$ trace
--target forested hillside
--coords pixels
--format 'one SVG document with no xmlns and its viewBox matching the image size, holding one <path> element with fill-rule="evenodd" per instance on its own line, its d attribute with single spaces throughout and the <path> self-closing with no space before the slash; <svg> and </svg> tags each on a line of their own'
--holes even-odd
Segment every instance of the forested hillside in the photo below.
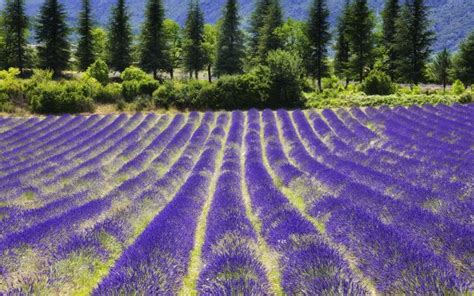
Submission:
<svg viewBox="0 0 474 296">
<path fill-rule="evenodd" d="M 434 28 L 437 34 L 437 40 L 433 47 L 436 52 L 446 47 L 454 51 L 460 42 L 474 27 L 474 6 L 471 0 L 428 0 L 427 3 L 432 9 L 432 17 Z M 288 16 L 304 20 L 309 3 L 309 0 L 282 0 L 282 4 L 285 12 Z M 183 23 L 186 17 L 187 5 L 185 0 L 164 0 L 167 16 Z M 206 21 L 213 23 L 221 17 L 221 10 L 224 0 L 200 0 L 204 12 Z M 93 0 L 92 3 L 96 17 L 100 23 L 105 24 L 107 23 L 109 15 L 108 11 L 110 6 L 115 3 L 115 0 Z M 137 30 L 142 20 L 145 0 L 128 0 L 128 5 L 132 14 L 132 23 Z M 346 0 L 328 0 L 328 6 L 331 12 L 330 21 L 333 26 Z M 81 1 L 71 1 L 61 0 L 66 5 L 69 15 L 69 22 L 73 22 L 80 11 Z M 242 16 L 245 18 L 250 15 L 254 4 L 254 0 L 240 0 Z M 27 10 L 30 15 L 36 15 L 43 0 L 27 0 Z M 370 0 L 371 7 L 378 13 L 383 9 L 384 0 Z"/>
</svg>

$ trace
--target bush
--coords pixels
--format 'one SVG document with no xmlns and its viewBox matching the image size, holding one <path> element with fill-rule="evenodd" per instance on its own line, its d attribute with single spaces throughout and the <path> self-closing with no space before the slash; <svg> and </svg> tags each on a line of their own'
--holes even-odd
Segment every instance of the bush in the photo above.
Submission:
<svg viewBox="0 0 474 296">
<path fill-rule="evenodd" d="M 122 72 L 120 78 L 121 76 L 122 81 L 137 81 L 154 79 L 145 72 L 139 68 L 134 66 L 131 66 L 127 68 Z"/>
<path fill-rule="evenodd" d="M 464 84 L 459 80 L 456 80 L 453 84 L 451 89 L 451 93 L 455 95 L 460 95 L 464 93 L 466 89 L 465 88 Z"/>
<path fill-rule="evenodd" d="M 122 86 L 122 94 L 124 98 L 128 102 L 130 102 L 137 98 L 141 96 L 151 96 L 160 86 L 159 82 L 155 80 L 149 75 L 137 67 L 132 66 L 122 71 L 121 77 L 123 81 Z"/>
<path fill-rule="evenodd" d="M 35 89 L 30 92 L 30 104 L 32 111 L 40 113 L 56 114 L 67 113 L 92 112 L 94 111 L 94 103 L 92 99 L 93 93 L 92 87 L 85 82 L 81 81 L 67 81 L 63 82 L 47 81 L 37 85 Z"/>
<path fill-rule="evenodd" d="M 389 76 L 383 72 L 375 70 L 371 71 L 362 84 L 362 91 L 368 95 L 389 95 L 395 93 L 395 87 L 391 80 Z"/>
<path fill-rule="evenodd" d="M 302 91 L 304 83 L 303 79 L 304 75 L 304 70 L 303 63 L 300 57 L 290 52 L 281 50 L 270 51 L 266 60 L 266 64 L 269 70 L 271 85 L 270 87 L 269 98 L 266 105 L 269 107 L 276 108 L 288 107 L 293 108 L 302 106 Z"/>
<path fill-rule="evenodd" d="M 186 82 L 167 81 L 156 90 L 153 94 L 153 96 L 156 106 L 165 108 L 174 107 L 180 109 L 201 109 L 214 108 L 205 98 L 207 98 L 201 94 L 203 90 L 211 87 L 208 81 L 190 80 Z"/>
<path fill-rule="evenodd" d="M 467 104 L 472 103 L 474 102 L 474 95 L 471 93 L 465 93 L 460 96 L 459 103 L 463 104 Z"/>
<path fill-rule="evenodd" d="M 119 102 L 122 98 L 122 85 L 118 83 L 110 83 L 112 84 L 107 84 L 107 85 L 100 88 L 94 99 L 97 102 L 106 104 L 109 103 L 115 103 Z"/>
<path fill-rule="evenodd" d="M 403 94 L 384 96 L 368 96 L 363 93 L 355 94 L 344 93 L 328 95 L 328 94 L 311 93 L 306 96 L 306 107 L 311 108 L 329 108 L 352 107 L 359 107 L 392 106 L 402 105 L 403 106 L 431 104 L 435 105 L 438 104 L 443 104 L 450 105 L 456 103 L 461 103 L 462 99 L 461 96 L 437 95 L 409 95 Z M 468 100 L 467 96 L 464 100 Z"/>
<path fill-rule="evenodd" d="M 86 71 L 85 75 L 92 78 L 96 79 L 97 81 L 103 85 L 106 85 L 109 81 L 109 69 L 106 63 L 100 59 L 96 61 L 91 65 L 89 67 Z"/>
</svg>

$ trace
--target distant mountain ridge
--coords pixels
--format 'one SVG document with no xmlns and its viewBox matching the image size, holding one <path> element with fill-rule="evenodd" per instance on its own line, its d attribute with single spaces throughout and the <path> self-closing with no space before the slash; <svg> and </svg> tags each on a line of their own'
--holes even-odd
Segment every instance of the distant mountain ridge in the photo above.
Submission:
<svg viewBox="0 0 474 296">
<path fill-rule="evenodd" d="M 434 30 L 437 34 L 437 40 L 433 50 L 438 51 L 446 47 L 452 50 L 456 49 L 460 41 L 465 38 L 470 31 L 474 29 L 474 0 L 427 0 L 427 4 L 431 9 Z M 312 0 L 281 0 L 284 9 L 286 17 L 291 17 L 302 20 L 306 18 L 308 6 Z M 167 16 L 183 24 L 186 17 L 186 13 L 188 5 L 186 0 L 164 0 L 165 8 Z M 205 16 L 207 22 L 214 23 L 221 17 L 222 6 L 225 4 L 226 0 L 200 0 Z M 98 22 L 103 25 L 107 24 L 109 16 L 110 7 L 116 3 L 116 0 L 92 0 L 92 5 L 95 16 Z M 127 4 L 132 14 L 132 20 L 134 29 L 138 29 L 142 20 L 146 0 L 127 0 Z M 81 5 L 81 0 L 59 0 L 67 7 L 69 23 L 75 24 Z M 340 13 L 346 0 L 328 0 L 328 5 L 331 14 L 330 17 L 332 25 L 336 24 L 337 17 Z M 245 21 L 251 13 L 253 9 L 255 0 L 240 0 L 241 14 Z M 27 10 L 29 15 L 36 15 L 44 0 L 26 0 Z M 380 13 L 383 8 L 385 0 L 369 0 L 369 3 L 376 13 Z"/>
</svg>

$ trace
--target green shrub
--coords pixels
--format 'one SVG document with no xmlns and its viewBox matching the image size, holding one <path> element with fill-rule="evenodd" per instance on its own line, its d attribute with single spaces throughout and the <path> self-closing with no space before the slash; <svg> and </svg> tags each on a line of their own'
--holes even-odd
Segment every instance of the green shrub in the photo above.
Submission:
<svg viewBox="0 0 474 296">
<path fill-rule="evenodd" d="M 206 97 L 201 94 L 203 90 L 211 87 L 209 82 L 197 80 L 190 80 L 185 82 L 173 81 L 165 81 L 153 94 L 153 96 L 156 106 L 165 108 L 174 107 L 180 109 L 203 109 L 214 108 L 207 100 L 206 102 Z"/>
<path fill-rule="evenodd" d="M 166 80 L 153 94 L 153 98 L 155 102 L 158 107 L 167 108 L 171 107 L 178 99 L 178 89 L 181 87 L 180 82 L 175 81 L 171 80 Z"/>
<path fill-rule="evenodd" d="M 121 73 L 121 77 L 122 81 L 131 81 L 133 80 L 138 81 L 152 79 L 152 77 L 150 76 L 145 72 L 139 68 L 134 66 L 131 66 L 127 68 Z"/>
<path fill-rule="evenodd" d="M 118 83 L 110 83 L 112 84 L 107 84 L 107 85 L 100 88 L 94 99 L 97 102 L 106 104 L 109 103 L 115 103 L 119 102 L 122 98 L 122 85 Z"/>
<path fill-rule="evenodd" d="M 69 113 L 90 112 L 94 112 L 93 91 L 91 86 L 85 82 L 81 81 L 66 81 L 62 82 L 50 81 L 39 83 L 30 93 L 29 98 L 30 104 L 32 111 L 40 113 L 54 114 Z"/>
<path fill-rule="evenodd" d="M 456 80 L 453 84 L 451 89 L 451 93 L 455 95 L 460 95 L 466 91 L 465 87 L 461 80 Z"/>
<path fill-rule="evenodd" d="M 100 59 L 96 61 L 91 65 L 89 67 L 86 71 L 85 75 L 93 78 L 103 85 L 106 85 L 109 81 L 109 69 L 106 63 Z"/>
<path fill-rule="evenodd" d="M 361 86 L 362 91 L 368 95 L 389 95 L 395 93 L 395 87 L 391 80 L 389 76 L 383 72 L 375 70 L 370 72 L 370 73 L 365 79 Z"/>
<path fill-rule="evenodd" d="M 127 102 L 130 102 L 137 98 L 141 96 L 151 96 L 158 89 L 160 85 L 158 81 L 154 80 L 151 76 L 146 73 L 139 68 L 132 66 L 123 71 L 121 75 L 122 81 L 122 94 L 124 98 Z"/>
<path fill-rule="evenodd" d="M 474 95 L 471 93 L 465 93 L 461 95 L 459 99 L 459 103 L 463 104 L 467 104 L 472 103 L 474 102 Z"/>
<path fill-rule="evenodd" d="M 302 95 L 304 71 L 303 63 L 300 57 L 290 52 L 281 50 L 270 51 L 266 60 L 266 64 L 269 70 L 270 79 L 271 83 L 267 107 L 276 108 L 288 107 L 292 108 L 302 106 Z"/>
</svg>

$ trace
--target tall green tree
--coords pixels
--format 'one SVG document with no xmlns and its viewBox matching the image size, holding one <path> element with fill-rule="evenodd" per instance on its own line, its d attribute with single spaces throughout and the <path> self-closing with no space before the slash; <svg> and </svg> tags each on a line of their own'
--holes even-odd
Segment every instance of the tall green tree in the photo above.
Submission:
<svg viewBox="0 0 474 296">
<path fill-rule="evenodd" d="M 2 23 L 4 35 L 4 46 L 3 53 L 6 67 L 14 67 L 19 69 L 21 74 L 23 74 L 24 68 L 27 61 L 27 50 L 28 18 L 25 13 L 25 5 L 23 0 L 7 0 L 5 6 L 2 19 L 3 19 Z"/>
<path fill-rule="evenodd" d="M 433 78 L 436 82 L 441 83 L 443 87 L 443 91 L 445 91 L 447 83 L 449 82 L 452 63 L 451 56 L 448 50 L 445 48 L 443 51 L 437 54 L 433 62 L 430 66 L 430 72 Z"/>
<path fill-rule="evenodd" d="M 204 67 L 206 62 L 206 58 L 203 46 L 204 38 L 204 17 L 198 1 L 195 0 L 191 0 L 189 7 L 188 17 L 187 18 L 185 28 L 184 65 L 192 78 L 193 72 L 197 80 L 199 73 Z"/>
<path fill-rule="evenodd" d="M 162 0 L 149 0 L 146 8 L 145 17 L 145 21 L 143 25 L 141 36 L 140 55 L 140 65 L 144 70 L 153 72 L 154 79 L 157 79 L 157 74 L 158 70 L 164 70 L 166 67 L 165 45 L 164 18 L 164 10 Z"/>
<path fill-rule="evenodd" d="M 383 23 L 382 34 L 382 40 L 386 50 L 388 56 L 387 69 L 387 73 L 392 79 L 392 80 L 396 78 L 396 61 L 397 57 L 395 47 L 396 42 L 395 38 L 396 34 L 396 23 L 400 13 L 400 7 L 399 0 L 386 0 L 384 8 L 382 12 L 382 19 Z"/>
<path fill-rule="evenodd" d="M 334 71 L 337 76 L 346 80 L 346 87 L 349 83 L 350 77 L 351 77 L 350 72 L 349 62 L 350 54 L 350 47 L 349 40 L 347 35 L 348 21 L 350 14 L 350 4 L 349 0 L 346 0 L 346 3 L 342 13 L 338 18 L 336 42 L 334 48 L 335 52 L 334 63 Z"/>
<path fill-rule="evenodd" d="M 454 65 L 454 72 L 455 78 L 460 80 L 467 86 L 474 84 L 474 31 L 472 31 L 466 39 L 461 43 L 459 51 L 455 58 Z"/>
<path fill-rule="evenodd" d="M 255 56 L 258 52 L 262 30 L 265 22 L 265 17 L 268 13 L 269 8 L 272 4 L 273 0 L 257 0 L 256 5 L 251 17 L 250 23 L 249 34 L 250 32 L 249 46 L 250 54 Z"/>
<path fill-rule="evenodd" d="M 243 34 L 240 28 L 240 21 L 238 4 L 236 0 L 228 0 L 224 9 L 222 22 L 219 31 L 217 43 L 217 51 L 215 71 L 218 76 L 222 75 L 242 73 L 243 68 L 242 62 L 244 55 L 243 38 Z"/>
<path fill-rule="evenodd" d="M 261 29 L 259 44 L 258 49 L 258 55 L 261 61 L 265 61 L 268 52 L 282 48 L 282 42 L 277 33 L 277 29 L 283 25 L 283 14 L 281 6 L 279 0 L 272 0 L 272 4 L 268 7 L 267 14 L 263 16 L 264 20 L 264 23 Z"/>
<path fill-rule="evenodd" d="M 41 8 L 36 33 L 36 39 L 38 43 L 38 54 L 40 67 L 44 69 L 49 69 L 53 71 L 56 76 L 61 74 L 62 71 L 68 68 L 70 56 L 69 29 L 66 23 L 66 13 L 62 4 L 57 0 L 46 0 Z"/>
<path fill-rule="evenodd" d="M 328 74 L 327 56 L 328 52 L 327 47 L 331 37 L 329 31 L 329 20 L 328 22 L 329 12 L 325 0 L 314 0 L 311 8 L 310 9 L 307 32 L 310 43 L 309 63 L 309 73 L 316 78 L 320 91 L 322 91 L 322 78 Z"/>
<path fill-rule="evenodd" d="M 350 7 L 350 15 L 347 24 L 347 35 L 350 47 L 351 56 L 349 62 L 353 74 L 358 78 L 359 82 L 362 82 L 368 69 L 373 65 L 373 53 L 375 40 L 373 32 L 374 28 L 374 21 L 372 13 L 368 6 L 367 0 L 354 0 Z"/>
<path fill-rule="evenodd" d="M 2 69 L 6 68 L 5 49 L 5 35 L 3 21 L 4 14 L 2 13 L 0 13 L 0 69 Z"/>
<path fill-rule="evenodd" d="M 216 25 L 206 24 L 204 27 L 204 35 L 203 46 L 205 58 L 205 65 L 207 69 L 208 77 L 208 81 L 212 83 L 212 69 L 215 64 L 217 57 L 217 38 L 218 33 Z"/>
<path fill-rule="evenodd" d="M 183 57 L 183 34 L 182 29 L 179 24 L 174 21 L 170 19 L 166 19 L 164 22 L 165 44 L 166 43 L 165 47 L 166 51 L 165 55 L 166 57 L 166 69 L 169 74 L 171 79 L 175 78 L 174 77 L 174 73 L 175 69 L 181 66 Z"/>
<path fill-rule="evenodd" d="M 82 10 L 80 14 L 78 31 L 79 35 L 78 48 L 77 46 L 76 56 L 78 61 L 79 69 L 84 72 L 94 62 L 96 58 L 94 50 L 93 29 L 93 24 L 90 0 L 82 0 Z"/>
<path fill-rule="evenodd" d="M 109 65 L 113 70 L 121 72 L 132 64 L 132 52 L 131 48 L 132 44 L 132 35 L 130 23 L 130 16 L 126 5 L 125 0 L 118 0 L 117 5 L 113 8 L 109 27 L 108 58 Z"/>
<path fill-rule="evenodd" d="M 102 61 L 106 61 L 107 59 L 107 42 L 108 44 L 107 35 L 107 31 L 100 27 L 96 27 L 92 29 L 92 35 L 93 51 L 95 55 L 95 60 L 101 59 Z"/>
<path fill-rule="evenodd" d="M 423 81 L 427 62 L 430 58 L 431 50 L 430 48 L 434 40 L 434 34 L 430 29 L 431 25 L 430 22 L 428 9 L 423 0 L 407 0 L 405 4 L 401 9 L 400 16 L 396 24 L 396 41 L 395 48 L 397 56 L 397 73 L 402 81 L 417 84 Z"/>
</svg>

